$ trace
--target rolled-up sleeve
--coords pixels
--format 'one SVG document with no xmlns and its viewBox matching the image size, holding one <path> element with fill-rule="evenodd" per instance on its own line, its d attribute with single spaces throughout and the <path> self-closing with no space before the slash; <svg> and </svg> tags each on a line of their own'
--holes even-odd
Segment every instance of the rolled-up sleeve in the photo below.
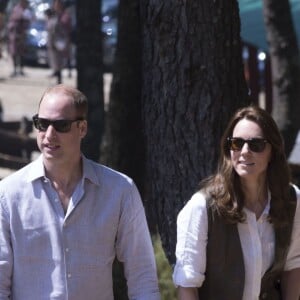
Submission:
<svg viewBox="0 0 300 300">
<path fill-rule="evenodd" d="M 288 253 L 286 262 L 284 270 L 287 271 L 298 268 L 300 268 L 300 191 L 298 187 L 294 186 L 297 196 L 297 203 L 293 226 L 291 241 L 290 247 Z"/>
<path fill-rule="evenodd" d="M 128 293 L 129 299 L 142 300 L 159 300 L 160 298 L 155 258 L 153 247 L 146 219 L 143 205 L 135 185 L 133 185 L 131 191 L 124 194 L 122 213 L 119 225 L 116 246 L 118 259 L 124 263 L 124 269 L 128 287 Z"/>
<path fill-rule="evenodd" d="M 177 219 L 177 234 L 176 257 L 176 264 L 174 268 L 173 277 L 174 284 L 177 286 L 188 287 L 200 287 L 205 279 L 206 257 L 207 234 L 208 226 L 206 205 L 206 201 L 204 196 L 200 191 L 191 198 L 180 212 Z"/>
</svg>

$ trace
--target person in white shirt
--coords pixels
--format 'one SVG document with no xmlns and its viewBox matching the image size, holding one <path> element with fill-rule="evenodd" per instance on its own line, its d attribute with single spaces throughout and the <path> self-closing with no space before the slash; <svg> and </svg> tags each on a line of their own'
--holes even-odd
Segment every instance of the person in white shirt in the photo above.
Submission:
<svg viewBox="0 0 300 300">
<path fill-rule="evenodd" d="M 216 173 L 201 182 L 200 189 L 187 203 L 179 213 L 177 223 L 176 263 L 173 274 L 173 280 L 178 289 L 179 300 L 197 299 L 214 300 L 218 299 L 227 300 L 246 300 L 271 299 L 298 300 L 300 295 L 300 191 L 295 185 L 291 186 L 289 170 L 284 151 L 284 143 L 275 122 L 266 111 L 255 106 L 250 106 L 237 110 L 222 136 L 219 163 Z"/>
</svg>

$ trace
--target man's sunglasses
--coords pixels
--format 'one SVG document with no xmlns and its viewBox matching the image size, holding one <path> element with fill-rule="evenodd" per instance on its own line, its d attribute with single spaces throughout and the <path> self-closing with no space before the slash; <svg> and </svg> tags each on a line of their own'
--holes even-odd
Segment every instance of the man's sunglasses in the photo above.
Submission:
<svg viewBox="0 0 300 300">
<path fill-rule="evenodd" d="M 38 114 L 37 114 L 33 116 L 32 120 L 33 120 L 34 127 L 40 131 L 45 132 L 50 125 L 52 125 L 56 131 L 62 133 L 66 133 L 70 131 L 72 123 L 75 122 L 84 120 L 84 118 L 79 118 L 72 120 L 67 120 L 63 119 L 59 120 L 51 120 L 43 118 L 38 117 Z"/>
<path fill-rule="evenodd" d="M 256 153 L 262 152 L 265 150 L 266 144 L 269 142 L 265 139 L 261 138 L 256 138 L 246 139 L 240 138 L 228 137 L 227 140 L 229 149 L 235 151 L 241 151 L 241 150 L 246 142 L 247 143 L 249 148 L 252 152 L 258 152 Z"/>
</svg>

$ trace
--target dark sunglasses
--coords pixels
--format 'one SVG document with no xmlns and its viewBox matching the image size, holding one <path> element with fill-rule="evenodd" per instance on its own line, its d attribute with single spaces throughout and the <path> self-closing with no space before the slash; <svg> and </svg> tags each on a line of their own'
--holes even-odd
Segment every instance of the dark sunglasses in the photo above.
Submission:
<svg viewBox="0 0 300 300">
<path fill-rule="evenodd" d="M 72 123 L 75 122 L 84 120 L 84 118 L 79 118 L 72 120 L 67 120 L 63 119 L 59 120 L 51 120 L 43 118 L 38 117 L 38 114 L 37 114 L 33 116 L 32 120 L 33 120 L 34 127 L 40 131 L 45 132 L 50 125 L 52 125 L 56 131 L 62 133 L 66 133 L 70 131 Z"/>
<path fill-rule="evenodd" d="M 266 144 L 269 142 L 265 139 L 261 138 L 256 138 L 246 139 L 240 138 L 228 137 L 227 140 L 229 149 L 235 151 L 241 151 L 241 150 L 246 142 L 247 143 L 249 148 L 252 152 L 258 152 L 256 153 L 262 152 L 265 150 Z"/>
</svg>

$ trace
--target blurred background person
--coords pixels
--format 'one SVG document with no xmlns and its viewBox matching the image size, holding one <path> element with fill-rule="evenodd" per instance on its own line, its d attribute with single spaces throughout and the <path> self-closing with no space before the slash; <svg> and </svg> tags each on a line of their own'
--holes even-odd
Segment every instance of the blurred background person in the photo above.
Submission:
<svg viewBox="0 0 300 300">
<path fill-rule="evenodd" d="M 62 0 L 54 0 L 52 9 L 46 11 L 47 20 L 48 40 L 48 53 L 49 63 L 53 73 L 50 75 L 57 78 L 57 83 L 62 83 L 62 70 L 67 64 L 70 54 L 71 38 L 72 22 L 71 17 L 65 5 Z"/>
<path fill-rule="evenodd" d="M 4 20 L 4 12 L 1 12 L 0 10 L 0 58 L 2 58 L 2 35 Z"/>
<path fill-rule="evenodd" d="M 5 11 L 7 6 L 8 0 L 0 0 L 0 59 L 2 56 L 2 51 L 3 43 L 2 45 L 3 35 L 4 24 L 5 15 Z"/>
<path fill-rule="evenodd" d="M 14 69 L 10 77 L 14 77 L 18 75 L 24 76 L 23 67 L 24 64 L 23 57 L 25 49 L 26 34 L 26 30 L 27 30 L 29 26 L 33 16 L 29 8 L 29 2 L 26 0 L 20 0 L 13 8 L 9 18 L 8 25 L 8 51 L 11 56 L 13 61 L 13 65 Z"/>
<path fill-rule="evenodd" d="M 2 56 L 2 33 L 4 26 L 4 17 L 5 11 L 7 4 L 8 0 L 0 0 L 0 59 Z"/>
</svg>

